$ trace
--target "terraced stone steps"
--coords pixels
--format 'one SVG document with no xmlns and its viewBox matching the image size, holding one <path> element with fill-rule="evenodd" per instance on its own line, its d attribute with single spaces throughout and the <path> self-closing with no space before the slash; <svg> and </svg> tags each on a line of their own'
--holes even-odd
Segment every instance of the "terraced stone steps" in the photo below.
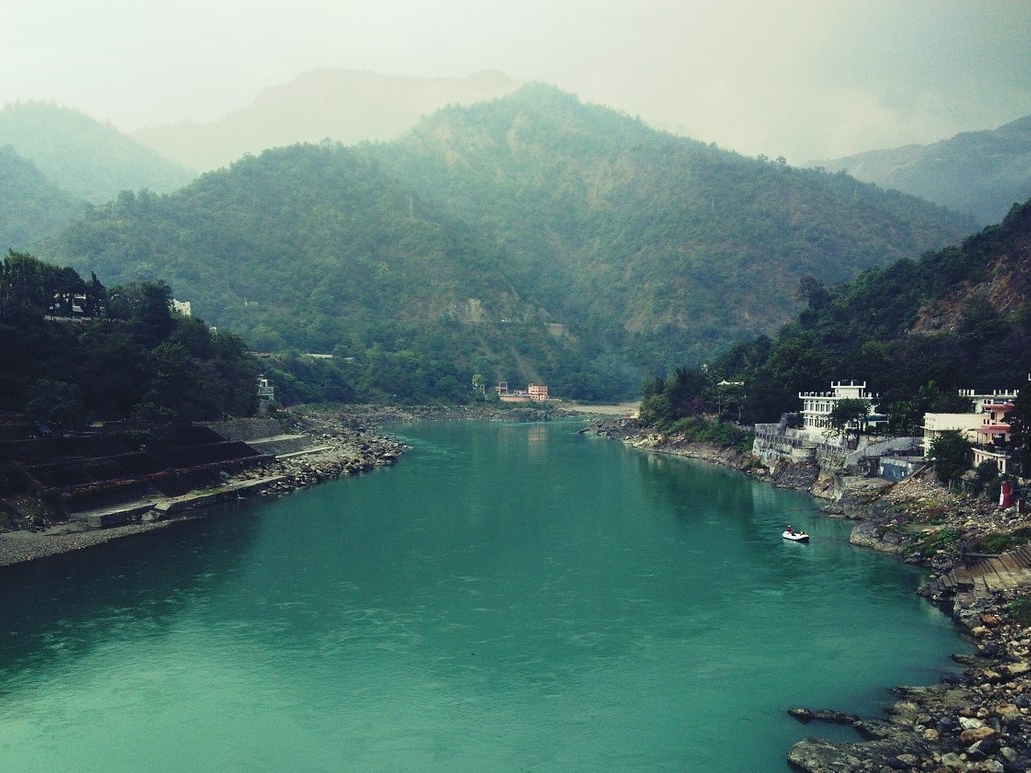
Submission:
<svg viewBox="0 0 1031 773">
<path fill-rule="evenodd" d="M 977 554 L 967 554 L 967 565 L 961 565 L 929 582 L 923 592 L 927 595 L 936 598 L 951 596 L 958 592 L 973 592 L 975 596 L 988 596 L 997 592 L 1031 587 L 1031 546 L 1023 546 L 999 555 Z"/>
</svg>

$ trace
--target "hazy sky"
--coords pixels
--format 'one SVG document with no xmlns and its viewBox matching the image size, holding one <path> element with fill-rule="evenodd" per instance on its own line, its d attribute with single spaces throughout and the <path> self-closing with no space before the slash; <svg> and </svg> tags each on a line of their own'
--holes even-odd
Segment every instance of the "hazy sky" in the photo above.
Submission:
<svg viewBox="0 0 1031 773">
<path fill-rule="evenodd" d="M 78 109 L 127 131 L 151 124 L 191 119 L 208 121 L 250 103 L 263 87 L 283 83 L 316 66 L 362 69 L 386 74 L 463 77 L 483 69 L 499 69 L 516 79 L 548 81 L 591 102 L 606 103 L 655 125 L 749 155 L 784 156 L 792 163 L 911 143 L 929 143 L 966 130 L 993 128 L 1031 112 L 1031 0 L 822 0 L 711 0 L 131 0 L 0 0 L 0 103 L 38 98 Z"/>
</svg>

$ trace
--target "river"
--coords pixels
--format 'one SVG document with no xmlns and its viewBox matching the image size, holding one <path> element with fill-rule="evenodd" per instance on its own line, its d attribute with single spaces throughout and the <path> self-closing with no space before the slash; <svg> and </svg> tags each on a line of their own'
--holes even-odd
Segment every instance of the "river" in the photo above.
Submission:
<svg viewBox="0 0 1031 773">
<path fill-rule="evenodd" d="M 921 575 L 889 558 L 848 546 L 849 524 L 823 517 L 807 496 L 762 485 L 738 473 L 694 461 L 648 454 L 577 433 L 578 423 L 515 424 L 458 422 L 399 425 L 392 432 L 413 446 L 396 466 L 276 498 L 237 503 L 200 518 L 81 552 L 0 570 L 0 768 L 7 770 L 413 771 L 784 770 L 789 746 L 809 733 L 850 739 L 848 729 L 800 725 L 785 714 L 790 706 L 828 707 L 874 716 L 891 703 L 890 685 L 932 683 L 956 669 L 948 655 L 966 649 L 948 618 L 914 593 Z M 779 536 L 787 521 L 813 535 L 810 545 L 787 543 Z"/>
</svg>

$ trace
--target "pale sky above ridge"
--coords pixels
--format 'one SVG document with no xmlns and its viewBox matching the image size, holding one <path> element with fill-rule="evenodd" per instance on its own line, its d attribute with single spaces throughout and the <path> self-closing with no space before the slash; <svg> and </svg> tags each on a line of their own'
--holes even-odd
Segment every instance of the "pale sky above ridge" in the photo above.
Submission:
<svg viewBox="0 0 1031 773">
<path fill-rule="evenodd" d="M 993 128 L 1031 113 L 1031 3 L 1024 0 L 797 0 L 733 0 L 716 3 L 685 0 L 297 0 L 287 3 L 264 0 L 0 0 L 0 105 L 20 100 L 44 100 L 75 108 L 127 131 L 158 123 L 216 119 L 251 102 L 264 87 L 281 84 L 317 67 L 336 67 L 399 75 L 462 78 L 484 69 L 499 69 L 518 81 L 547 81 L 588 101 L 606 104 L 663 128 L 748 155 L 784 156 L 795 164 L 877 148 L 938 141 L 962 131 Z"/>
</svg>

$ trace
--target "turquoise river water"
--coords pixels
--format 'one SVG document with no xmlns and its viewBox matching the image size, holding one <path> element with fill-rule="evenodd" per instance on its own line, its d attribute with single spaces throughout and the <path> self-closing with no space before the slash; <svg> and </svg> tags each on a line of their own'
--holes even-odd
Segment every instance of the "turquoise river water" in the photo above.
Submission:
<svg viewBox="0 0 1031 773">
<path fill-rule="evenodd" d="M 250 500 L 162 530 L 30 565 L 0 569 L 0 769 L 16 771 L 784 771 L 790 744 L 810 734 L 850 739 L 846 729 L 800 725 L 785 713 L 791 706 L 827 707 L 875 715 L 893 700 L 887 689 L 895 684 L 929 684 L 954 669 L 948 655 L 966 649 L 947 617 L 914 594 L 920 574 L 886 557 L 848 546 L 849 525 L 820 515 L 808 497 L 759 484 L 740 474 L 687 460 L 652 455 L 577 434 L 578 423 L 542 424 L 430 423 L 399 426 L 393 432 L 413 446 L 397 466 L 278 498 Z M 810 545 L 786 544 L 779 535 L 787 521 L 812 533 Z"/>
</svg>

